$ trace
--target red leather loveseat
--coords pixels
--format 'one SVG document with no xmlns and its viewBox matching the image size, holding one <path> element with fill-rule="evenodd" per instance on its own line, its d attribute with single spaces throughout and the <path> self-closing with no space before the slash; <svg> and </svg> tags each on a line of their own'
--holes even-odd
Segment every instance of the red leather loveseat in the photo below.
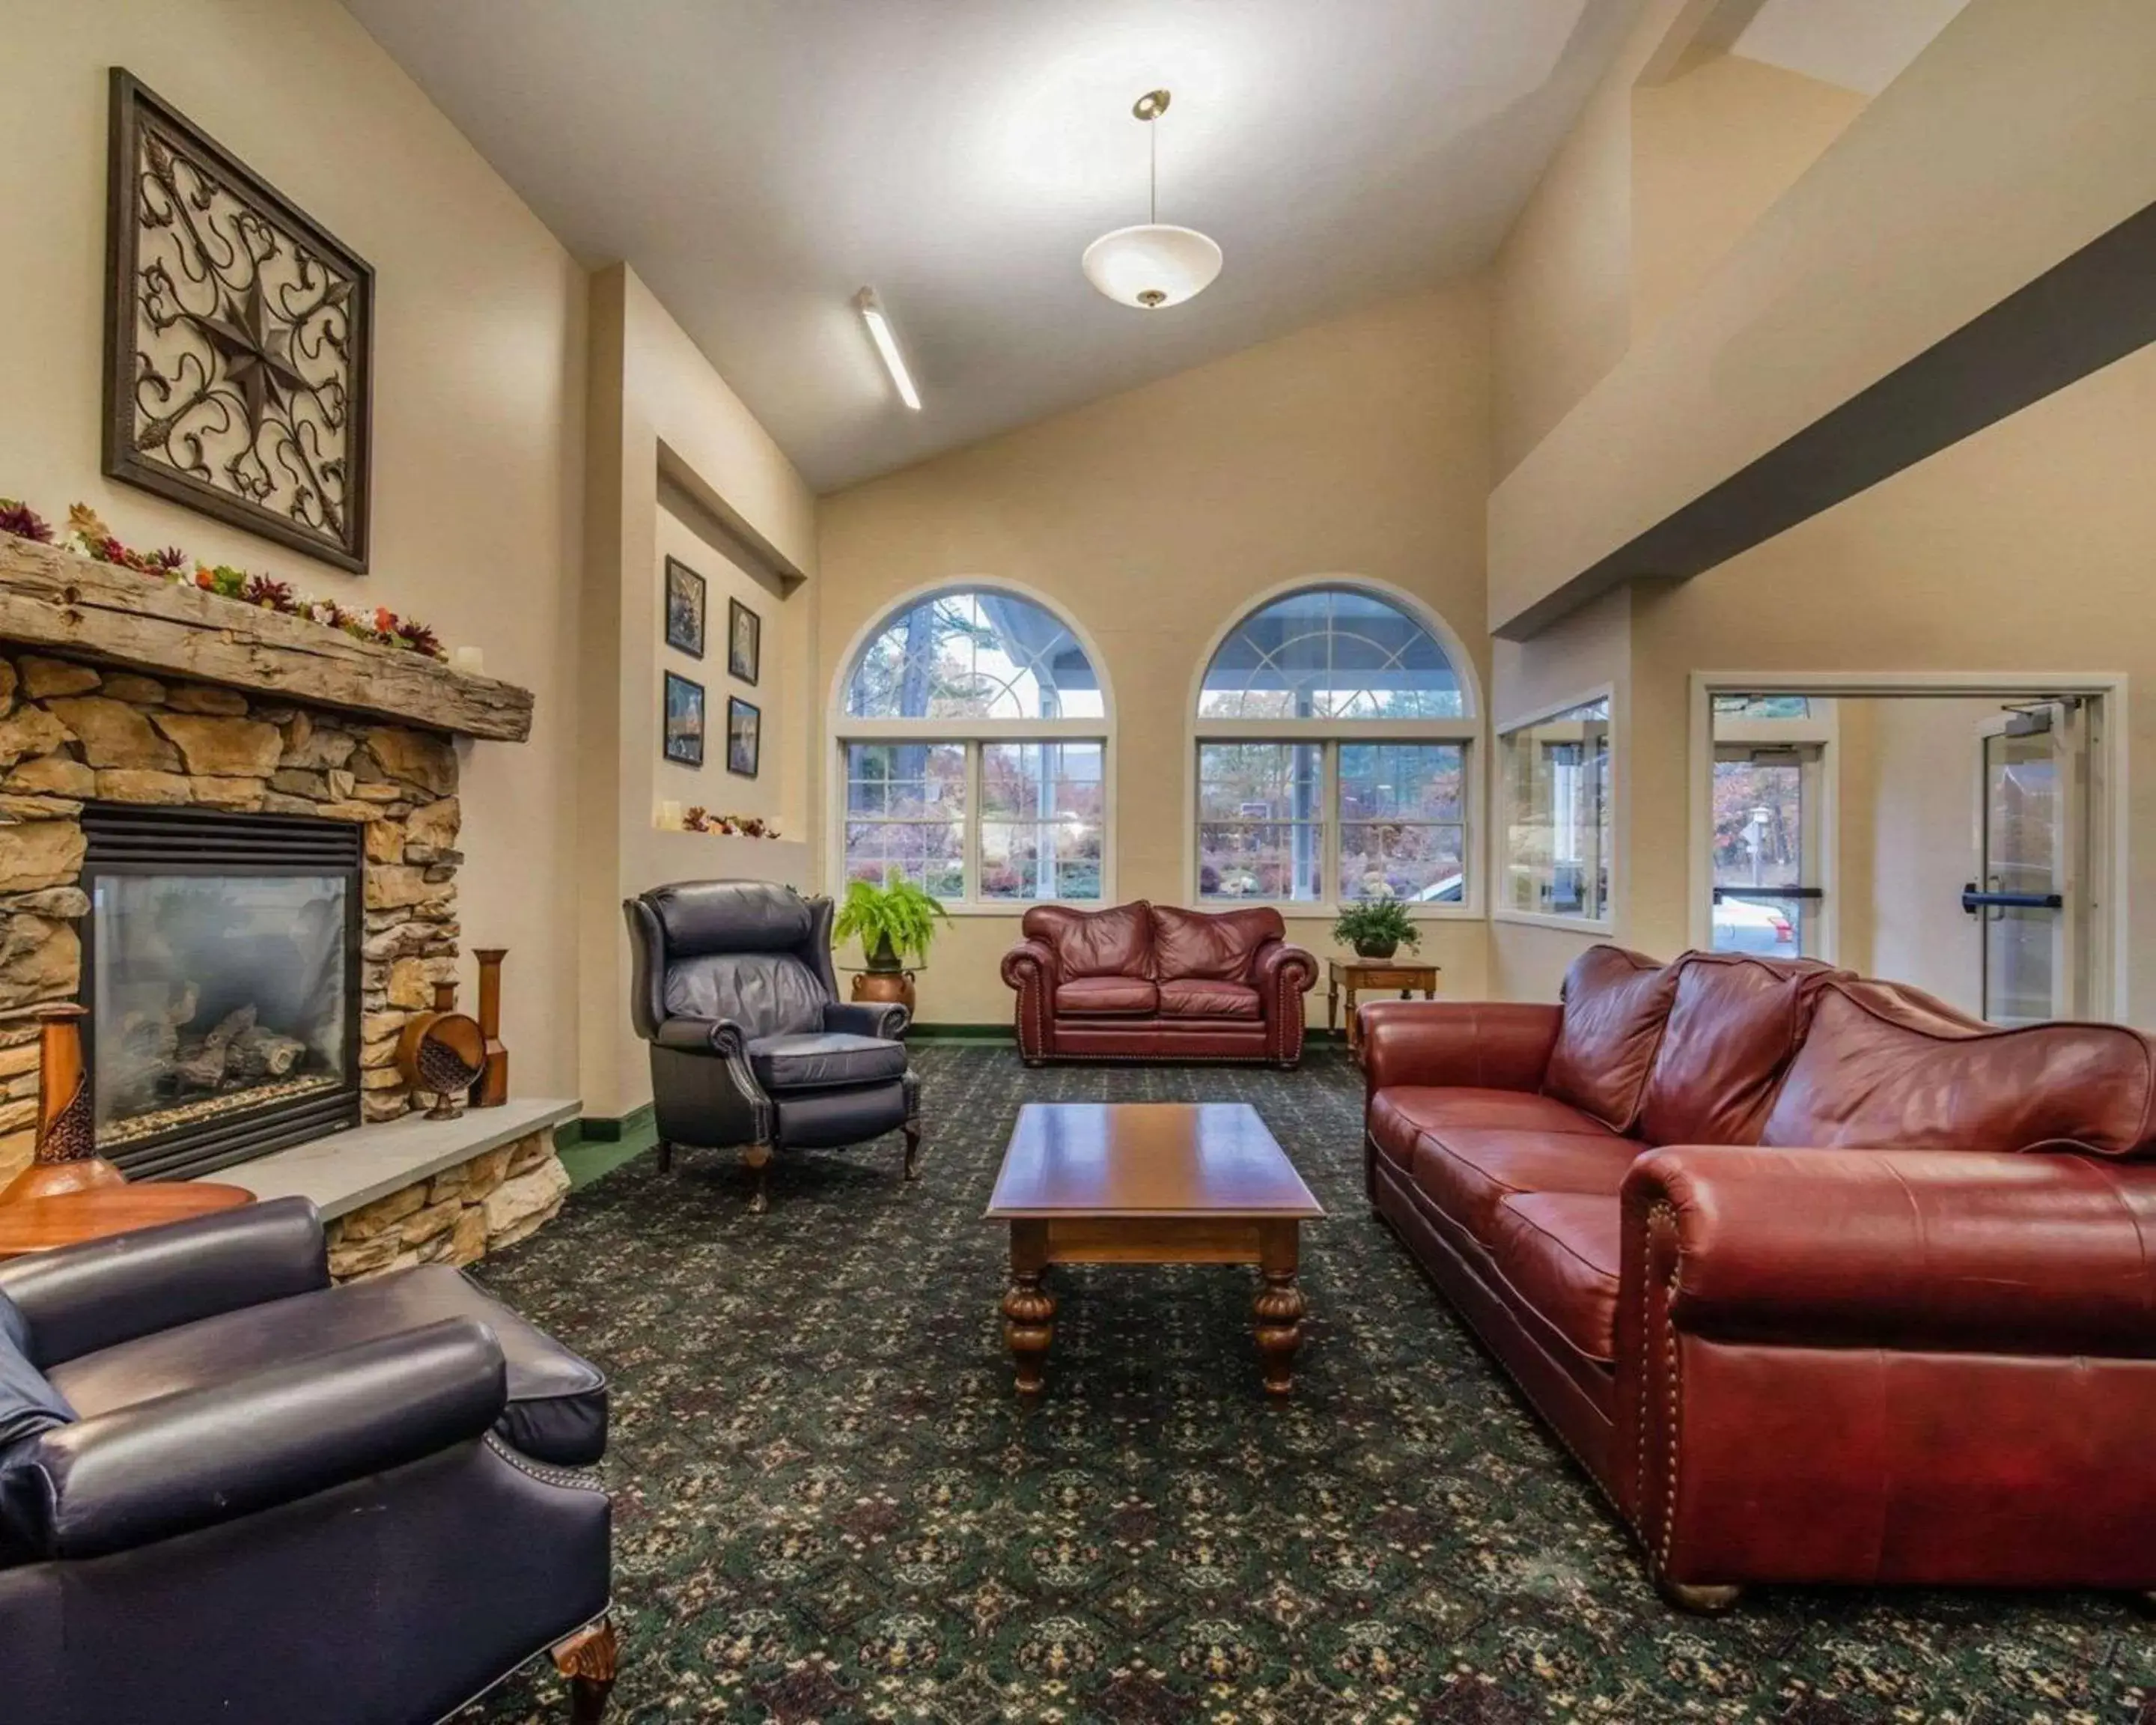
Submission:
<svg viewBox="0 0 2156 1725">
<path fill-rule="evenodd" d="M 1744 1583 L 1887 1583 L 2156 1589 L 2156 1047 L 2119 1026 L 2060 1023 L 2001 1030 L 1911 990 L 1810 964 L 1691 952 L 1668 966 L 1604 946 L 1575 962 L 1560 1006 L 1378 1002 L 1362 1009 L 1371 1199 L 1630 1523 L 1666 1594 L 1694 1609 L 1727 1605 Z"/>
<path fill-rule="evenodd" d="M 1004 958 L 1001 975 L 1016 992 L 1016 1029 L 1021 1055 L 1029 1065 L 1059 1059 L 1131 1060 L 1265 1062 L 1288 1068 L 1299 1062 L 1304 1034 L 1304 994 L 1316 981 L 1317 964 L 1308 952 L 1286 943 L 1282 918 L 1269 906 L 1207 914 L 1140 901 L 1096 912 L 1045 905 L 1029 908 L 1021 923 L 1024 937 Z"/>
</svg>

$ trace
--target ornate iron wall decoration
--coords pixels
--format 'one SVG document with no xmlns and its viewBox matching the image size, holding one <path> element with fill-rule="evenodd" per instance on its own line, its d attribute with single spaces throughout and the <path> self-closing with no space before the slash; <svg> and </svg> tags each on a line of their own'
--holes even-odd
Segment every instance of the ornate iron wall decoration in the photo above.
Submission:
<svg viewBox="0 0 2156 1725">
<path fill-rule="evenodd" d="M 105 474 L 357 572 L 367 568 L 372 269 L 123 69 L 111 72 L 105 452 Z"/>
</svg>

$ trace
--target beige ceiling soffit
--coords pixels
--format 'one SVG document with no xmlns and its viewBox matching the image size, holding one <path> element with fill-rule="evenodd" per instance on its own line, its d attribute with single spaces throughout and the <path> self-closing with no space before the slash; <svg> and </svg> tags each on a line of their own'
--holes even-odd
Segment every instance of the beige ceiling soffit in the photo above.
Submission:
<svg viewBox="0 0 2156 1725">
<path fill-rule="evenodd" d="M 764 578 L 783 598 L 808 578 L 806 572 L 798 567 L 709 485 L 683 457 L 661 439 L 657 445 L 657 465 L 661 503 L 669 503 L 674 513 L 687 516 L 690 526 L 746 568 Z"/>
<path fill-rule="evenodd" d="M 1687 55 L 1696 49 L 1726 54 L 1764 3 L 1764 0 L 1685 0 L 1635 78 L 1635 85 L 1651 87 L 1666 83 L 1678 74 Z"/>
</svg>

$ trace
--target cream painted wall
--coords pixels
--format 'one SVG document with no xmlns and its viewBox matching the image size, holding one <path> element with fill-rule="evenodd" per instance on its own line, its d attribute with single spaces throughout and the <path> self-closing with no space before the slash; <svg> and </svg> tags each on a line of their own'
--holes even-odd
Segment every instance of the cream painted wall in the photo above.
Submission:
<svg viewBox="0 0 2156 1725">
<path fill-rule="evenodd" d="M 489 672 L 533 689 L 538 701 L 530 742 L 462 746 L 465 865 L 459 880 L 464 944 L 509 947 L 504 1032 L 524 1094 L 575 1095 L 579 1003 L 573 932 L 578 541 L 582 505 L 585 275 L 442 116 L 333 0 L 11 0 L 5 16 L 12 74 L 0 110 L 0 179 L 16 258 L 0 275 L 0 326 L 7 343 L 7 386 L 0 398 L 0 490 L 54 514 L 78 498 L 94 506 L 122 537 L 270 572 L 343 603 L 410 610 L 451 644 L 481 646 Z M 373 572 L 359 578 L 100 476 L 100 431 L 108 67 L 123 64 L 254 167 L 376 269 Z"/>
<path fill-rule="evenodd" d="M 1211 639 L 1259 594 L 1292 578 L 1347 572 L 1396 584 L 1435 608 L 1469 643 L 1483 682 L 1481 502 L 1488 489 L 1487 315 L 1479 284 L 1373 307 L 825 498 L 821 504 L 818 690 L 825 702 L 850 642 L 902 596 L 925 586 L 983 576 L 1010 580 L 1046 594 L 1100 646 L 1116 701 L 1115 890 L 1117 897 L 1186 902 L 1190 706 L 1201 660 Z M 1017 933 L 1015 916 L 966 916 L 939 940 L 921 985 L 922 1018 L 937 1022 L 1007 1022 L 1012 1005 L 997 964 Z M 1455 920 L 1430 925 L 1423 949 L 1445 965 L 1447 992 L 1471 999 L 1486 990 L 1486 925 Z M 1321 953 L 1332 949 L 1326 924 L 1301 918 L 1291 933 Z"/>
</svg>

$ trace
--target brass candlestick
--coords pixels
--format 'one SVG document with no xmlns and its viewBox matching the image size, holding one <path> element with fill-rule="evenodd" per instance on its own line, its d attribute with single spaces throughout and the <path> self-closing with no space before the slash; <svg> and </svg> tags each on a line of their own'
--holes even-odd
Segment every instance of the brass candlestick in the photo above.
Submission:
<svg viewBox="0 0 2156 1725">
<path fill-rule="evenodd" d="M 501 1006 L 501 967 L 507 949 L 474 949 L 480 971 L 478 1019 L 484 1040 L 485 1068 L 469 1094 L 473 1107 L 492 1107 L 505 1105 L 508 1098 L 509 1055 L 500 1038 Z"/>
<path fill-rule="evenodd" d="M 96 1154 L 94 1112 L 83 1052 L 80 1021 L 86 1010 L 78 1003 L 48 1003 L 0 1013 L 0 1021 L 35 1016 L 40 1022 L 39 1109 L 34 1160 L 0 1192 L 0 1204 L 49 1197 L 126 1182 L 120 1169 Z"/>
</svg>

